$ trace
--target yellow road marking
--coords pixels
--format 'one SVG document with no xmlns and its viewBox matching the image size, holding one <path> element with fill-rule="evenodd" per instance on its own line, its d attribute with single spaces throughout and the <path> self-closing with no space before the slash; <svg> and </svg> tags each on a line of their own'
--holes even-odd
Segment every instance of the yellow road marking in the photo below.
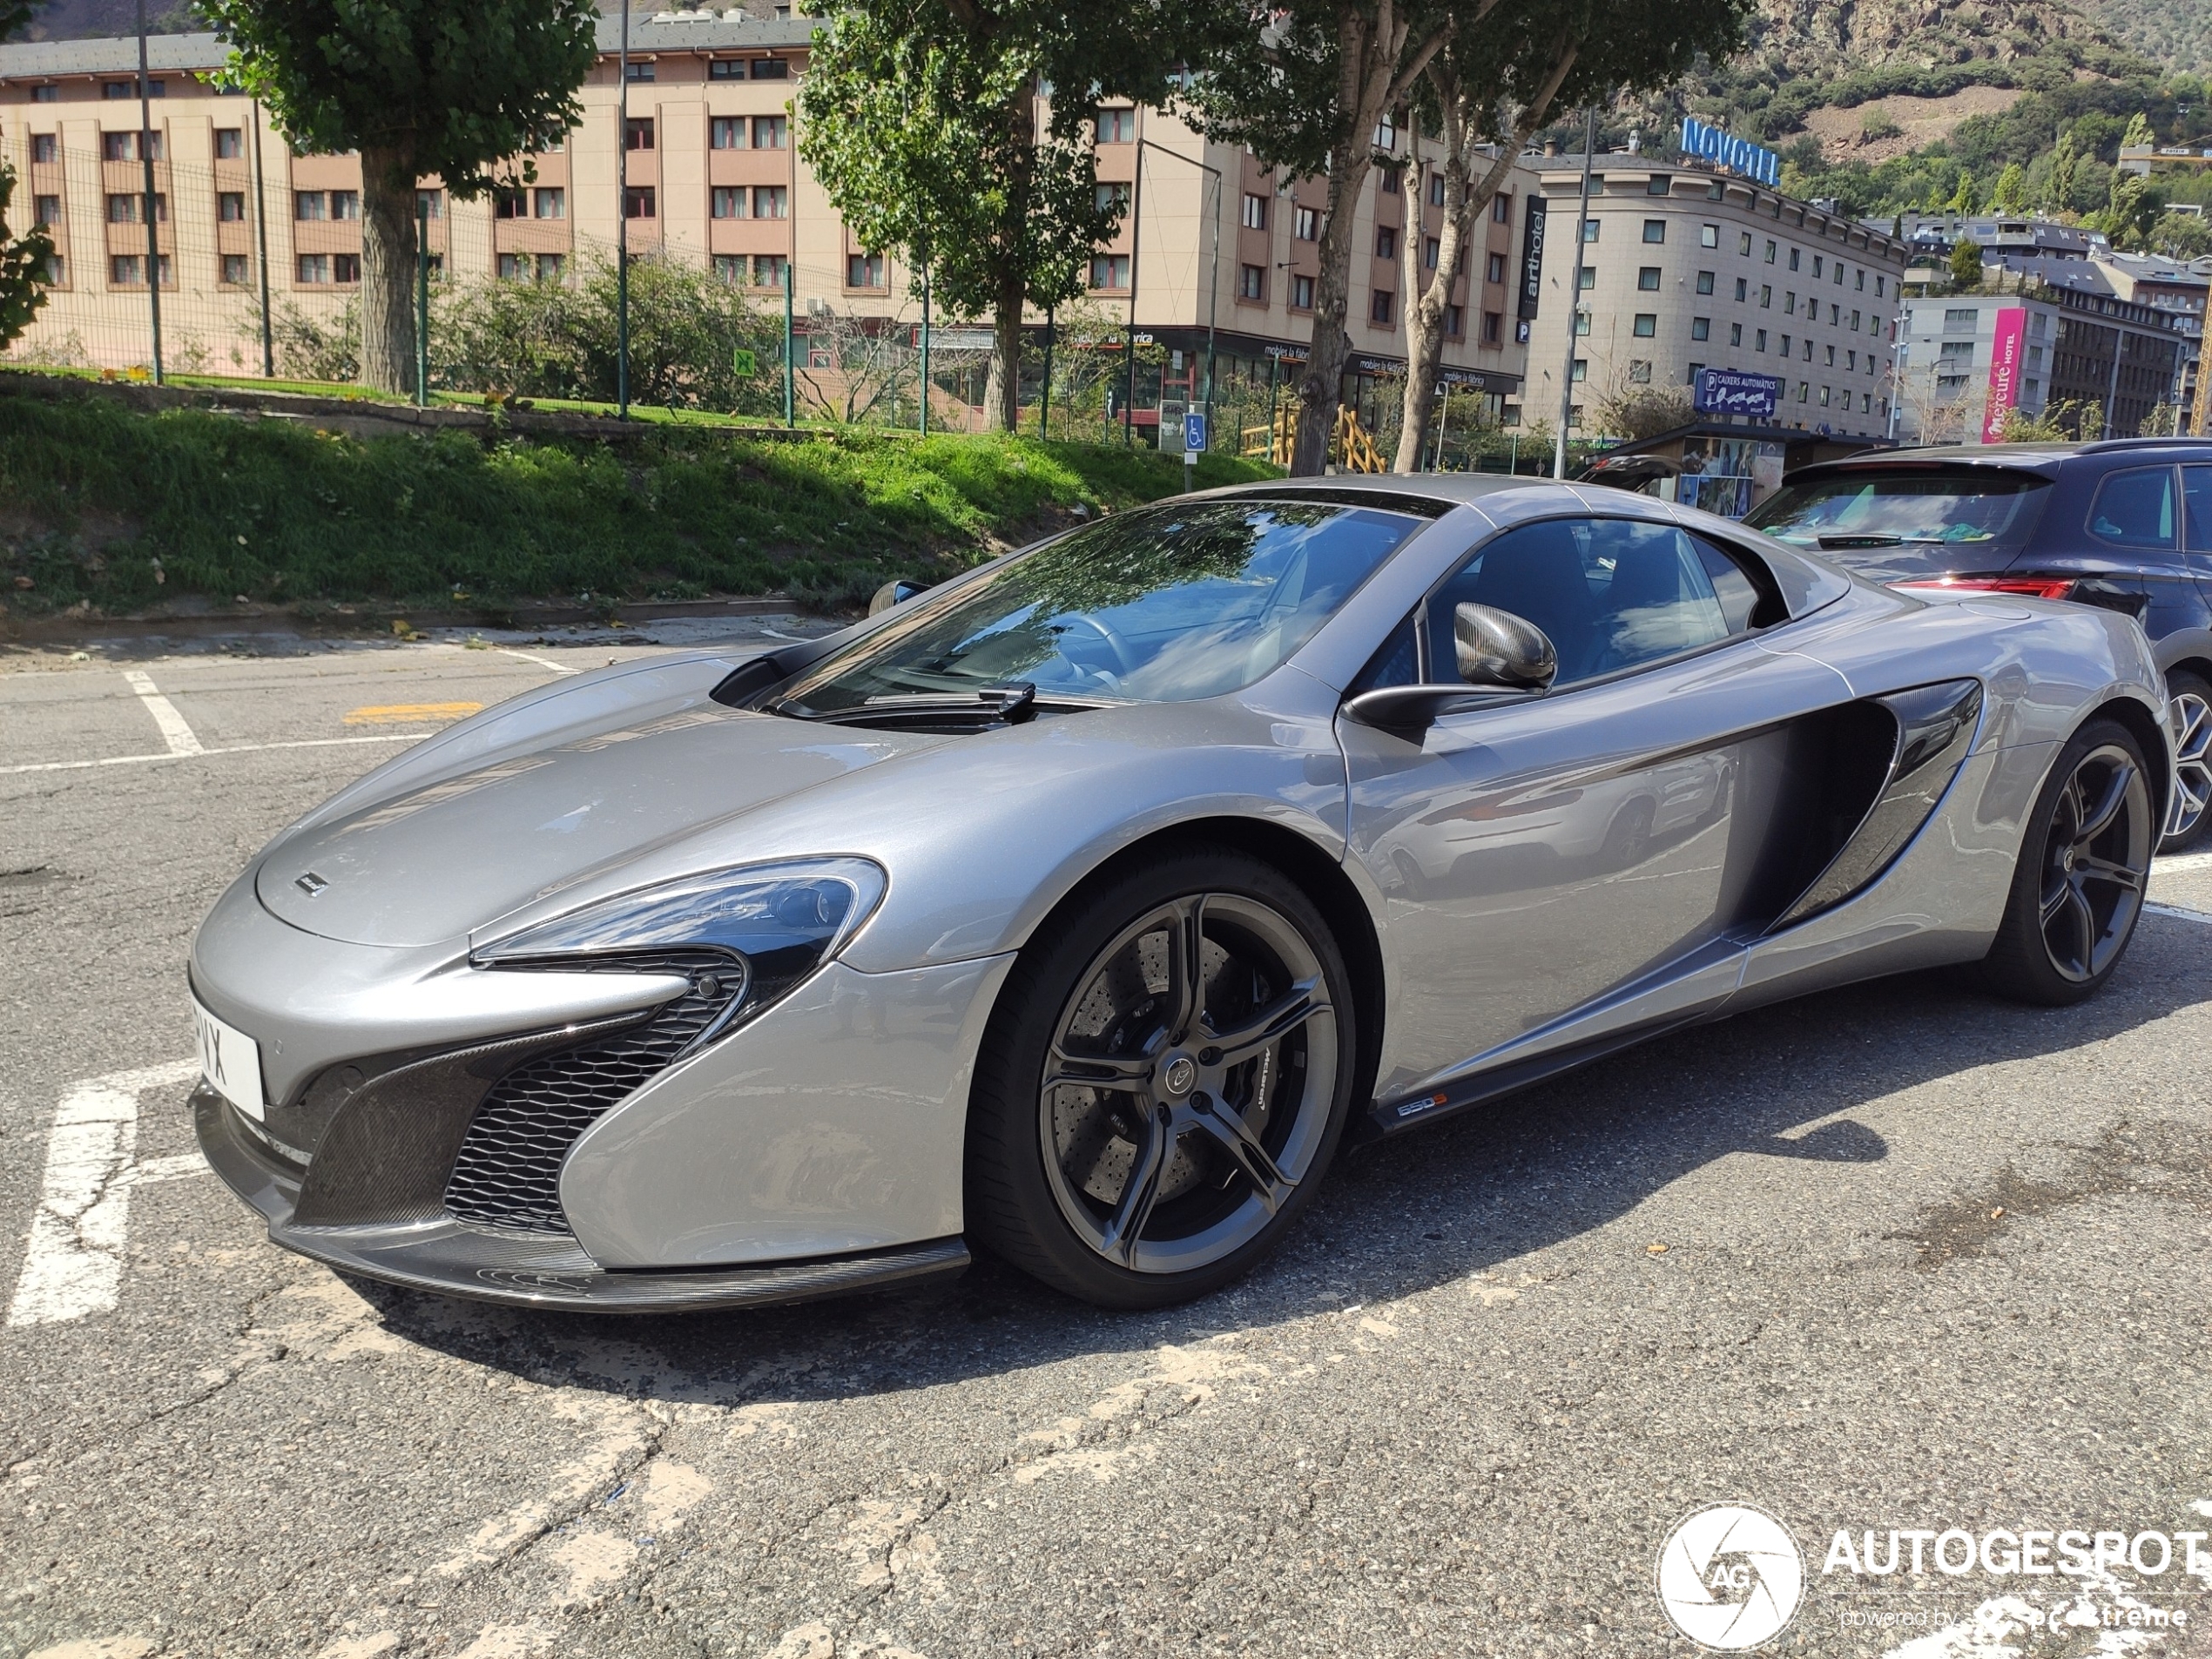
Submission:
<svg viewBox="0 0 2212 1659">
<path fill-rule="evenodd" d="M 342 718 L 347 726 L 412 724 L 426 720 L 456 720 L 480 711 L 484 705 L 476 702 L 448 702 L 372 705 L 354 709 Z"/>
</svg>

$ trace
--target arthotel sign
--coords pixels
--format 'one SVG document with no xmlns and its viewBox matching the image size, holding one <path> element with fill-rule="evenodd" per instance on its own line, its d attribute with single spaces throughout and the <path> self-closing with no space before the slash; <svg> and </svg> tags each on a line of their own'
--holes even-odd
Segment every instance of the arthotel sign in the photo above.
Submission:
<svg viewBox="0 0 2212 1659">
<path fill-rule="evenodd" d="M 2024 350 L 2027 313 L 2024 307 L 2006 307 L 1997 311 L 1981 442 L 1986 445 L 2002 442 L 2006 416 L 2018 404 L 2020 363 Z"/>
</svg>

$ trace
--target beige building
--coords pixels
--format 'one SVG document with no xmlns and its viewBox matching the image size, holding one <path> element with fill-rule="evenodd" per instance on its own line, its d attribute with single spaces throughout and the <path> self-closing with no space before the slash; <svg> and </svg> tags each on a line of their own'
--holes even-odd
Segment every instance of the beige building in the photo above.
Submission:
<svg viewBox="0 0 2212 1659">
<path fill-rule="evenodd" d="M 602 19 L 599 59 L 582 92 L 583 123 L 494 197 L 462 201 L 425 179 L 431 256 L 442 280 L 574 281 L 590 261 L 610 259 L 621 230 L 631 250 L 697 260 L 750 293 L 764 309 L 781 309 L 786 262 L 801 334 L 828 314 L 902 328 L 920 321 L 908 271 L 853 238 L 794 150 L 792 101 L 814 25 L 802 20 L 689 11 L 632 16 L 627 113 L 622 114 L 617 19 Z M 1108 104 L 1096 114 L 1100 187 L 1130 201 L 1119 233 L 1091 262 L 1089 297 L 1099 312 L 1161 349 L 1162 368 L 1138 384 L 1136 425 L 1199 396 L 1210 324 L 1222 382 L 1262 383 L 1305 354 L 1326 184 L 1278 176 L 1235 147 L 1209 141 L 1168 111 Z M 293 155 L 254 102 L 219 84 L 225 49 L 212 35 L 156 36 L 149 57 L 165 360 L 170 369 L 256 374 L 262 369 L 262 292 L 273 318 L 328 325 L 358 289 L 361 174 L 357 157 Z M 57 247 L 49 306 L 10 356 L 128 369 L 152 358 L 134 39 L 102 39 L 0 46 L 0 157 L 17 168 L 21 205 L 48 227 Z M 1348 395 L 1372 413 L 1396 403 L 1406 357 L 1405 307 L 1433 270 L 1442 186 L 1432 157 L 1373 173 L 1357 208 Z M 1510 299 L 1529 175 L 1516 171 L 1454 281 L 1444 363 L 1447 378 L 1486 397 L 1499 412 L 1517 401 L 1524 360 Z M 1406 157 L 1407 140 L 1386 126 L 1378 144 Z"/>
<path fill-rule="evenodd" d="M 1541 259 L 1541 291 L 1528 343 L 1527 419 L 1558 422 L 1562 373 L 1572 374 L 1572 428 L 1596 425 L 1598 407 L 1643 386 L 1692 388 L 1701 368 L 1766 375 L 1778 381 L 1773 426 L 1879 438 L 1889 425 L 1892 360 L 1907 255 L 1905 243 L 1841 214 L 1784 196 L 1750 179 L 1619 151 L 1595 158 L 1579 304 L 1566 304 L 1575 277 L 1581 158 L 1550 157 L 1537 164 L 1548 228 Z M 1571 371 L 1567 347 L 1569 314 L 1575 332 Z"/>
</svg>

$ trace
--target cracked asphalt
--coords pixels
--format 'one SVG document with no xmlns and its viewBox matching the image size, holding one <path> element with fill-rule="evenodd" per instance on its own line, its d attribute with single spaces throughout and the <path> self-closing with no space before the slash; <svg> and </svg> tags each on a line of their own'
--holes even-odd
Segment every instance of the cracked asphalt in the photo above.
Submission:
<svg viewBox="0 0 2212 1659">
<path fill-rule="evenodd" d="M 1804 1555 L 1804 1601 L 1774 1649 L 1820 1656 L 2212 1653 L 2212 1579 L 2121 1565 L 2085 1582 L 1973 1571 L 1872 1578 L 1826 1569 L 1838 1529 L 2212 1531 L 2212 860 L 2161 867 L 2130 959 L 2104 996 L 2062 1013 L 1997 1004 L 1959 975 L 1921 975 L 1842 990 L 1681 1035 L 1342 1163 L 1291 1246 L 1237 1288 L 1168 1314 L 1112 1317 L 1061 1299 L 989 1261 L 936 1290 L 757 1313 L 610 1322 L 497 1311 L 352 1282 L 267 1245 L 253 1217 L 190 1161 L 183 955 L 197 919 L 269 833 L 451 711 L 651 644 L 583 634 L 328 646 L 265 639 L 0 657 L 0 1303 L 37 1314 L 0 1326 L 0 1656 L 70 1659 L 423 1656 L 852 1656 L 1689 1654 L 1654 1588 L 1662 1540 L 1701 1505 L 1747 1502 L 1783 1521 Z M 120 1094 L 131 1181 L 104 1176 L 111 1278 L 41 1303 L 22 1290 L 60 1119 Z M 178 754 L 130 671 L 166 699 L 202 752 Z M 167 1066 L 167 1082 L 86 1085 Z"/>
</svg>

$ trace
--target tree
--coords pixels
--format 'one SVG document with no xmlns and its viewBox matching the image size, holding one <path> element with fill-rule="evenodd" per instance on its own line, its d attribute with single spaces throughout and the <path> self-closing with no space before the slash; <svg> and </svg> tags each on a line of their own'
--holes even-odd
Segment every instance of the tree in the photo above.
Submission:
<svg viewBox="0 0 2212 1659">
<path fill-rule="evenodd" d="M 1962 214 L 1972 214 L 1976 211 L 1978 200 L 1974 179 L 1971 172 L 1962 171 L 1952 195 L 1948 203 L 1949 212 Z"/>
<path fill-rule="evenodd" d="M 22 335 L 47 300 L 44 281 L 52 247 L 46 231 L 35 226 L 24 236 L 15 237 L 9 229 L 8 215 L 17 179 L 12 168 L 0 163 L 0 350 Z"/>
<path fill-rule="evenodd" d="M 2152 239 L 2155 250 L 2180 260 L 2195 260 L 2212 253 L 2212 226 L 2203 215 L 2168 212 L 2156 222 Z"/>
<path fill-rule="evenodd" d="M 2079 158 L 2071 129 L 2059 134 L 2052 156 L 2047 192 L 2041 204 L 2047 210 L 2054 212 L 2071 212 L 2071 199 L 2074 187 Z"/>
<path fill-rule="evenodd" d="M 201 10 L 232 46 L 226 75 L 263 102 L 294 149 L 308 152 L 360 152 L 362 178 L 362 380 L 381 390 L 412 390 L 416 347 L 414 309 L 418 180 L 435 174 L 455 197 L 478 196 L 493 185 L 492 167 L 574 127 L 583 117 L 576 95 L 595 60 L 597 11 L 590 0 L 202 0 Z"/>
<path fill-rule="evenodd" d="M 1163 103 L 1174 54 L 1156 34 L 1150 8 L 1071 7 L 1060 0 L 833 0 L 799 93 L 799 150 L 863 246 L 902 253 L 948 314 L 990 317 L 995 337 L 985 398 L 994 428 L 1016 428 L 1024 307 L 1049 307 L 1084 293 L 1089 256 L 1116 227 L 1123 204 L 1100 196 L 1088 128 L 1099 95 Z M 1041 130 L 1038 110 L 1048 88 L 1058 90 Z"/>
<path fill-rule="evenodd" d="M 1971 292 L 1979 290 L 1983 279 L 1982 249 L 1971 237 L 1962 237 L 1952 250 L 1948 263 L 1952 290 L 1956 292 Z"/>
<path fill-rule="evenodd" d="M 1442 136 L 1444 213 L 1435 270 L 1406 316 L 1409 366 L 1394 470 L 1418 471 L 1435 400 L 1446 308 L 1462 249 L 1471 245 L 1475 226 L 1528 139 L 1560 98 L 1580 101 L 1654 90 L 1676 78 L 1701 52 L 1722 58 L 1739 43 L 1751 0 L 1509 0 L 1480 25 L 1453 33 L 1425 70 L 1417 108 L 1434 119 Z"/>
<path fill-rule="evenodd" d="M 1376 162 L 1395 165 L 1393 145 L 1379 145 L 1384 117 L 1399 108 L 1454 28 L 1473 29 L 1501 0 L 1212 0 L 1209 30 L 1194 43 L 1202 64 L 1185 103 L 1209 136 L 1249 147 L 1262 162 L 1305 178 L 1325 173 L 1329 195 L 1319 247 L 1312 342 L 1298 392 L 1298 428 L 1289 472 L 1312 476 L 1324 469 L 1351 345 L 1345 330 L 1356 206 Z"/>
<path fill-rule="evenodd" d="M 2120 143 L 2121 150 L 2147 148 L 2155 145 L 2155 135 L 2146 114 L 2139 111 L 2131 118 L 2123 132 Z"/>
<path fill-rule="evenodd" d="M 2024 212 L 2027 208 L 2027 184 L 2025 169 L 2019 162 L 2013 162 L 2007 165 L 2001 172 L 1993 192 L 1992 206 L 2000 211 L 2013 213 Z"/>
</svg>

